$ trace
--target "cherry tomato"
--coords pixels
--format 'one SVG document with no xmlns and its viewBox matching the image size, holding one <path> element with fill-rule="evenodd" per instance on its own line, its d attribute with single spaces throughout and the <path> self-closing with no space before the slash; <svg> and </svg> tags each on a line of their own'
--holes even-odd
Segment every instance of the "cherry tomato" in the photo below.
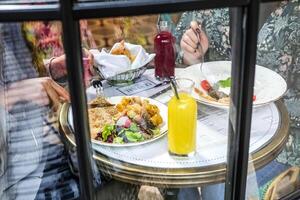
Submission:
<svg viewBox="0 0 300 200">
<path fill-rule="evenodd" d="M 212 88 L 208 81 L 207 80 L 203 80 L 202 82 L 201 80 L 201 86 L 204 90 L 208 91 Z"/>
<path fill-rule="evenodd" d="M 257 100 L 256 99 L 256 95 L 253 95 L 253 101 Z"/>
</svg>

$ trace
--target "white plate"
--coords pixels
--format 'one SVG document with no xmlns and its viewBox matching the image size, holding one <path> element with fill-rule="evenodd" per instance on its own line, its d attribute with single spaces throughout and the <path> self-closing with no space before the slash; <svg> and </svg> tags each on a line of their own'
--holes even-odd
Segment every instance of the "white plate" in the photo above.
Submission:
<svg viewBox="0 0 300 200">
<path fill-rule="evenodd" d="M 276 101 L 284 95 L 287 89 L 287 85 L 285 80 L 281 76 L 275 72 L 267 68 L 260 66 L 256 65 L 255 83 L 254 90 L 254 95 L 256 95 L 256 99 L 253 103 L 254 106 L 259 106 Z M 202 72 L 201 72 L 199 64 L 193 65 L 185 69 L 183 73 L 176 75 L 178 77 L 187 77 L 195 81 L 195 85 L 199 90 L 200 86 L 200 82 L 205 79 L 206 79 L 212 84 L 220 80 L 226 79 L 231 76 L 231 61 L 216 61 L 214 62 L 209 62 L 203 63 Z M 192 96 L 197 100 L 204 104 L 222 108 L 228 108 L 229 106 L 228 104 L 212 101 L 200 96 L 193 90 Z M 227 92 L 231 92 L 229 87 Z"/>
<path fill-rule="evenodd" d="M 130 143 L 120 144 L 108 143 L 92 139 L 92 142 L 95 144 L 107 146 L 116 147 L 124 147 L 140 145 L 152 142 L 162 137 L 167 133 L 168 127 L 167 123 L 168 117 L 168 110 L 167 106 L 155 100 L 149 98 L 145 98 L 141 97 L 142 100 L 145 99 L 149 100 L 150 104 L 153 104 L 157 106 L 160 110 L 160 116 L 161 114 L 163 120 L 163 124 L 161 125 L 160 126 L 160 134 L 148 140 L 147 140 L 140 142 Z M 68 122 L 70 126 L 71 129 L 74 130 L 72 110 L 72 109 L 71 106 L 68 112 Z M 116 97 L 112 97 L 108 98 L 109 102 L 113 103 L 111 104 L 115 104 L 119 103 L 124 96 L 114 96 Z"/>
</svg>

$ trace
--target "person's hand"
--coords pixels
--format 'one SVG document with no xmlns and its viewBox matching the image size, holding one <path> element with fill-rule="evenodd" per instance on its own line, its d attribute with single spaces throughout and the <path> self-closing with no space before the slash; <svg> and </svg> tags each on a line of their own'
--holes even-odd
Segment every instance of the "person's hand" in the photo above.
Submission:
<svg viewBox="0 0 300 200">
<path fill-rule="evenodd" d="M 52 60 L 50 65 L 49 66 L 52 78 L 55 80 L 57 80 L 67 75 L 66 63 L 66 59 L 65 55 L 64 55 L 57 57 Z M 83 62 L 84 70 L 83 68 L 84 74 L 84 78 L 85 86 L 88 86 L 89 83 L 91 78 L 93 75 L 93 68 L 94 60 L 93 56 L 88 50 L 84 49 L 83 50 Z"/>
<path fill-rule="evenodd" d="M 61 78 L 66 76 L 67 74 L 66 63 L 66 59 L 65 55 L 61 55 L 61 56 L 53 58 L 50 63 L 49 65 L 49 69 L 51 76 L 54 80 L 57 80 Z"/>
<path fill-rule="evenodd" d="M 194 64 L 200 62 L 202 58 L 205 54 L 208 48 L 209 43 L 206 35 L 201 29 L 201 27 L 197 22 L 193 21 L 190 24 L 190 28 L 184 33 L 180 42 L 180 46 L 182 51 L 183 51 L 183 60 L 185 64 Z"/>
<path fill-rule="evenodd" d="M 144 185 L 143 184 L 140 188 L 138 195 L 138 199 L 141 200 L 162 200 L 164 199 L 157 187 L 148 186 Z"/>
<path fill-rule="evenodd" d="M 9 109 L 16 103 L 20 101 L 30 101 L 42 106 L 46 106 L 51 104 L 54 108 L 58 108 L 59 104 L 64 101 L 70 101 L 69 93 L 65 89 L 59 85 L 49 77 L 38 78 L 28 79 L 13 83 L 10 85 L 7 91 L 7 96 L 6 103 Z"/>
</svg>

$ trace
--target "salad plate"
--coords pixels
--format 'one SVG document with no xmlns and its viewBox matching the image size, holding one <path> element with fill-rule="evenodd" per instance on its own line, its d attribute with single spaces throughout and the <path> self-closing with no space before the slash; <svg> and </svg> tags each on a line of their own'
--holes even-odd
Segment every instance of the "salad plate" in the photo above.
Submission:
<svg viewBox="0 0 300 200">
<path fill-rule="evenodd" d="M 156 100 L 148 98 L 128 96 L 117 96 L 113 97 L 107 98 L 107 100 L 110 104 L 114 106 L 114 116 L 110 119 L 104 123 L 102 122 L 101 128 L 98 128 L 97 123 L 99 123 L 98 118 L 103 118 L 107 113 L 100 113 L 102 108 L 89 108 L 89 118 L 91 137 L 92 143 L 98 145 L 114 147 L 125 147 L 141 145 L 148 143 L 153 142 L 163 137 L 167 133 L 167 129 L 168 111 L 167 106 Z M 136 111 L 140 106 L 135 104 L 129 105 L 124 104 L 128 99 L 133 103 L 133 99 L 143 103 L 146 102 L 149 106 L 147 104 L 147 111 L 152 112 L 148 119 L 154 119 L 156 122 L 155 126 L 150 126 L 148 122 L 142 124 L 141 119 L 135 120 L 140 116 L 135 116 L 133 111 Z M 72 112 L 71 106 L 68 111 L 68 123 L 71 129 L 74 131 L 73 117 Z M 144 137 L 146 134 L 151 132 L 151 137 Z M 90 115 L 94 112 L 94 116 Z M 152 108 L 156 109 L 154 112 Z M 160 117 L 155 117 L 158 115 Z M 113 137 L 108 135 L 113 135 Z M 95 127 L 97 128 L 95 131 Z"/>
<path fill-rule="evenodd" d="M 202 69 L 200 69 L 200 64 L 193 65 L 185 69 L 183 73 L 176 75 L 178 77 L 188 77 L 192 79 L 195 83 L 195 87 L 192 93 L 192 96 L 201 103 L 212 106 L 222 108 L 229 108 L 230 98 L 231 72 L 231 61 L 215 61 L 213 62 L 207 62 L 202 64 Z M 285 93 L 287 89 L 287 85 L 285 80 L 278 74 L 274 71 L 262 66 L 256 65 L 256 70 L 254 87 L 253 104 L 255 107 L 264 105 L 275 101 L 282 97 Z"/>
</svg>

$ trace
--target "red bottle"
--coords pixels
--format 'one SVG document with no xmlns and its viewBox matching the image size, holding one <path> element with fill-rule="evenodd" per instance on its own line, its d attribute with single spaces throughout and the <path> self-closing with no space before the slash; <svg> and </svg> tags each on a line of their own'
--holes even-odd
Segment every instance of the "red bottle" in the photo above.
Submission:
<svg viewBox="0 0 300 200">
<path fill-rule="evenodd" d="M 156 36 L 154 40 L 154 50 L 156 54 L 155 59 L 155 76 L 159 79 L 174 77 L 175 59 L 175 38 L 170 31 L 170 26 L 169 26 L 167 21 L 161 21 L 159 25 L 159 31 L 160 31 Z"/>
</svg>

